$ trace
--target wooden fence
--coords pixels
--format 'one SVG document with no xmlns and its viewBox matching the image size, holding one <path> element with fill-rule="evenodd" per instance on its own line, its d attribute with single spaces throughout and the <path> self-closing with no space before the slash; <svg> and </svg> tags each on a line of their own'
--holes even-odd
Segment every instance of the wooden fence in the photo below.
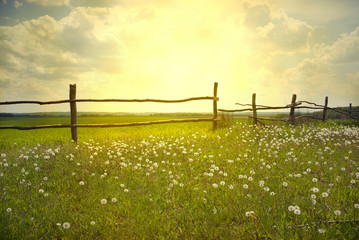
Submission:
<svg viewBox="0 0 359 240">
<path fill-rule="evenodd" d="M 317 120 L 326 121 L 327 110 L 331 110 L 337 112 L 346 116 L 352 119 L 359 119 L 353 116 L 352 117 L 352 113 L 351 102 L 349 108 L 349 113 L 335 108 L 328 107 L 328 97 L 325 97 L 324 105 L 321 105 L 307 101 L 296 101 L 297 97 L 296 94 L 292 94 L 291 104 L 284 106 L 273 107 L 269 106 L 259 105 L 256 104 L 256 95 L 254 92 L 252 95 L 252 104 L 246 104 L 236 103 L 236 105 L 245 106 L 251 106 L 251 108 L 239 109 L 234 110 L 218 109 L 219 112 L 230 113 L 239 112 L 252 111 L 252 116 L 247 116 L 253 119 L 253 123 L 255 126 L 259 122 L 264 125 L 264 123 L 260 120 L 280 121 L 292 124 L 293 126 L 296 122 L 296 120 L 303 118 L 309 118 Z M 280 109 L 290 109 L 289 117 L 288 120 L 277 119 L 275 118 L 260 118 L 256 115 L 258 110 L 278 110 Z M 323 110 L 322 118 L 317 117 L 309 115 L 303 115 L 295 116 L 295 109 L 308 109 Z M 304 106 L 301 104 L 307 104 L 312 106 Z"/>
<path fill-rule="evenodd" d="M 71 135 L 73 141 L 77 142 L 78 138 L 77 133 L 77 128 L 80 127 L 100 128 L 117 127 L 137 126 L 142 125 L 148 125 L 170 123 L 197 122 L 202 122 L 206 121 L 213 122 L 213 130 L 217 130 L 217 121 L 219 120 L 217 116 L 217 101 L 219 101 L 217 94 L 218 83 L 216 81 L 214 84 L 213 96 L 195 97 L 177 100 L 146 99 L 76 99 L 76 84 L 70 85 L 69 98 L 68 100 L 49 101 L 45 102 L 39 101 L 12 101 L 0 102 L 0 105 L 28 104 L 35 104 L 44 105 L 55 104 L 70 103 L 70 111 L 71 115 L 70 124 L 41 125 L 37 126 L 26 127 L 16 126 L 0 126 L 0 129 L 9 129 L 28 130 L 50 128 L 71 128 Z M 155 121 L 143 122 L 128 123 L 104 124 L 78 124 L 77 115 L 77 102 L 146 102 L 169 103 L 180 103 L 192 101 L 196 101 L 199 100 L 209 100 L 213 101 L 213 118 L 180 119 L 176 119 Z"/>
</svg>

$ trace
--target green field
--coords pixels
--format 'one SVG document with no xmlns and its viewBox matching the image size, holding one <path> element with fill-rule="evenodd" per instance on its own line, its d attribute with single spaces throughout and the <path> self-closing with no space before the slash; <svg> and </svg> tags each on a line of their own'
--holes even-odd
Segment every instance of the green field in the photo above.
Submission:
<svg viewBox="0 0 359 240">
<path fill-rule="evenodd" d="M 235 121 L 231 127 L 221 127 L 216 131 L 212 131 L 212 123 L 185 123 L 104 129 L 78 128 L 79 144 L 71 143 L 70 129 L 48 129 L 27 131 L 11 130 L 0 130 L 0 239 L 359 239 L 359 161 L 359 128 L 350 123 L 332 122 L 300 125 L 295 127 L 284 125 L 274 125 L 263 127 L 254 127 L 246 121 Z M 49 118 L 0 118 L 0 125 L 16 125 L 25 126 L 60 123 L 69 124 L 69 118 Z M 106 123 L 163 120 L 167 117 L 79 117 L 79 123 Z"/>
</svg>

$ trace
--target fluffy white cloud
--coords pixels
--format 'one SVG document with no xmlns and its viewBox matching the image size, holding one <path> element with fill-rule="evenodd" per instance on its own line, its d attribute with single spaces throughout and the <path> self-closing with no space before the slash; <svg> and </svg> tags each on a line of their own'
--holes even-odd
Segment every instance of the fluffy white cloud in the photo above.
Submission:
<svg viewBox="0 0 359 240">
<path fill-rule="evenodd" d="M 26 2 L 40 5 L 45 6 L 69 6 L 70 4 L 70 0 L 25 0 Z"/>
<path fill-rule="evenodd" d="M 314 97 L 320 92 L 330 95 L 338 96 L 342 99 L 341 104 L 346 105 L 347 101 L 359 101 L 357 94 L 359 91 L 359 75 L 357 71 L 359 67 L 359 35 L 358 37 L 359 28 L 358 26 L 355 30 L 348 34 L 341 35 L 333 44 L 317 46 L 316 51 L 316 57 L 304 59 L 301 63 L 296 66 L 285 71 L 282 81 L 285 83 L 288 88 L 298 89 L 304 94 Z"/>
<path fill-rule="evenodd" d="M 311 34 L 314 28 L 307 23 L 290 17 L 286 14 L 284 10 L 264 2 L 260 3 L 254 2 L 244 6 L 246 16 L 245 19 L 245 25 L 250 29 L 256 31 L 258 37 L 257 41 L 265 48 L 271 48 L 274 52 L 291 53 L 301 51 L 308 51 Z"/>
<path fill-rule="evenodd" d="M 23 4 L 24 3 L 17 1 L 19 0 L 15 0 L 14 4 L 15 8 L 18 8 L 22 6 Z M 6 2 L 5 3 L 6 5 Z"/>
<path fill-rule="evenodd" d="M 320 50 L 319 49 L 320 55 L 320 59 L 324 61 L 336 64 L 359 63 L 359 25 L 355 30 L 348 34 L 342 34 L 338 40 L 331 45 L 327 46 L 322 46 Z"/>
</svg>

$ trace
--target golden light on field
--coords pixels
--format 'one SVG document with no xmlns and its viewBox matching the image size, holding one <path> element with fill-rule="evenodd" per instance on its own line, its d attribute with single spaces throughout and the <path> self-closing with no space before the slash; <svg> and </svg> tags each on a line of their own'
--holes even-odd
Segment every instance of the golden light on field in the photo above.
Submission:
<svg viewBox="0 0 359 240">
<path fill-rule="evenodd" d="M 338 105 L 357 104 L 359 87 L 358 60 L 359 24 L 355 10 L 359 7 L 351 1 L 339 4 L 335 1 L 317 1 L 308 12 L 309 1 L 305 0 L 300 4 L 295 1 L 237 1 L 233 0 L 217 1 L 143 1 L 62 1 L 57 4 L 34 0 L 15 5 L 2 0 L 0 29 L 1 37 L 0 46 L 5 57 L 0 64 L 1 100 L 53 100 L 68 98 L 68 84 L 77 83 L 78 98 L 143 98 L 176 99 L 212 95 L 214 81 L 219 83 L 218 94 L 220 98 L 219 106 L 223 108 L 235 108 L 234 102 L 248 103 L 252 93 L 257 93 L 258 104 L 279 105 L 288 104 L 293 93 L 298 94 L 299 98 L 320 103 L 328 95 L 330 104 Z M 211 104 L 204 102 L 183 105 L 153 104 L 81 104 L 81 111 L 211 111 Z M 26 106 L 17 108 L 1 108 L 0 111 L 67 111 L 67 106 L 43 107 Z M 320 13 L 324 7 L 327 11 L 320 19 L 313 13 Z"/>
</svg>

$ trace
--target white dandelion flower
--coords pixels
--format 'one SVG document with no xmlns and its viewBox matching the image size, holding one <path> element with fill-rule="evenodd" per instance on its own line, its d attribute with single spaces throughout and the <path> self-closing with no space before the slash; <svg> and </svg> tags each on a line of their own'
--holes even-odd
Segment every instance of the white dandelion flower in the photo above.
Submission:
<svg viewBox="0 0 359 240">
<path fill-rule="evenodd" d="M 253 215 L 254 213 L 254 211 L 248 211 L 244 214 L 248 217 L 249 217 Z"/>
<path fill-rule="evenodd" d="M 106 204 L 107 202 L 107 200 L 105 199 L 101 199 L 101 204 Z"/>
<path fill-rule="evenodd" d="M 337 210 L 335 210 L 334 213 L 335 215 L 340 216 L 341 215 L 341 211 Z"/>
<path fill-rule="evenodd" d="M 63 228 L 66 229 L 70 228 L 70 223 L 68 222 L 64 222 L 62 225 Z"/>
</svg>

